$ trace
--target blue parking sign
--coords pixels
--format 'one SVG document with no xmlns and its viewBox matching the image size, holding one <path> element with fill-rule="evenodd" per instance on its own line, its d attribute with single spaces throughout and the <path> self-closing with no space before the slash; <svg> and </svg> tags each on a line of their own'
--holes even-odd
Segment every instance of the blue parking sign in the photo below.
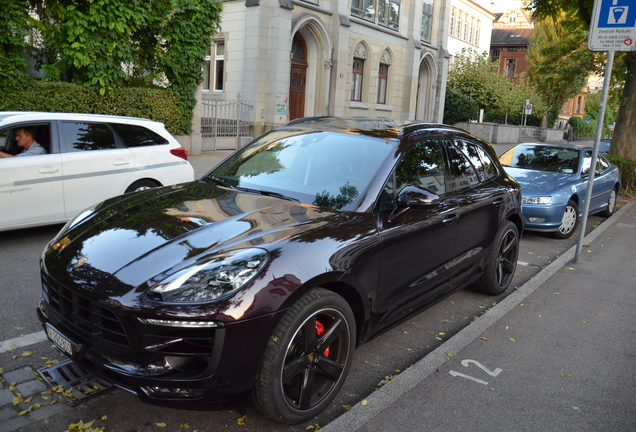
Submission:
<svg viewBox="0 0 636 432">
<path fill-rule="evenodd" d="M 632 51 L 636 50 L 636 0 L 595 0 L 593 9 L 588 42 L 588 48 L 593 51 Z"/>
<path fill-rule="evenodd" d="M 602 0 L 599 13 L 598 26 L 600 28 L 615 28 L 634 27 L 636 24 L 636 2 L 633 0 Z"/>
</svg>

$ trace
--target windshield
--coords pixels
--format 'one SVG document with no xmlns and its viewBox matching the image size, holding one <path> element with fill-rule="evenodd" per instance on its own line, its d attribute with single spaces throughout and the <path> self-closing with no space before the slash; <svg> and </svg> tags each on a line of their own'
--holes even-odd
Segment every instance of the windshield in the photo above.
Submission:
<svg viewBox="0 0 636 432">
<path fill-rule="evenodd" d="M 579 164 L 579 158 L 580 150 L 572 148 L 534 145 L 530 146 L 526 145 L 524 146 L 517 146 L 504 153 L 499 159 L 503 166 L 559 173 L 563 173 L 570 174 L 576 172 Z"/>
<path fill-rule="evenodd" d="M 287 130 L 274 130 L 249 145 L 202 179 L 204 181 L 213 181 L 225 186 L 268 195 L 273 195 L 307 204 L 334 209 L 354 210 L 382 163 L 397 144 L 396 140 L 385 139 L 359 134 L 325 131 Z"/>
</svg>

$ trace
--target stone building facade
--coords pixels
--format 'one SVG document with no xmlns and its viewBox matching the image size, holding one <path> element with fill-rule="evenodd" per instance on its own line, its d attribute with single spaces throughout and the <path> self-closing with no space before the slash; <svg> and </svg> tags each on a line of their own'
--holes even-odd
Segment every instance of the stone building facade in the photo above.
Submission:
<svg viewBox="0 0 636 432">
<path fill-rule="evenodd" d="M 442 122 L 449 54 L 447 47 L 451 0 L 225 0 L 220 30 L 213 40 L 201 99 L 233 100 L 238 96 L 252 104 L 254 135 L 299 117 L 327 116 L 386 118 L 404 121 L 417 120 Z"/>
</svg>

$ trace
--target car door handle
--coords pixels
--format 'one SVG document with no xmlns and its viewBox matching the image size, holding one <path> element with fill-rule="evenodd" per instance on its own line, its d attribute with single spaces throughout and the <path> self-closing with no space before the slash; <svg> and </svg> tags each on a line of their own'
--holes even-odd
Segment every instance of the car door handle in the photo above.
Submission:
<svg viewBox="0 0 636 432">
<path fill-rule="evenodd" d="M 131 163 L 130 162 L 129 160 L 120 159 L 113 161 L 113 164 L 119 166 L 123 165 L 127 165 Z"/>
<path fill-rule="evenodd" d="M 59 169 L 54 167 L 44 167 L 39 170 L 39 173 L 44 174 L 53 174 L 59 172 Z"/>
<path fill-rule="evenodd" d="M 459 217 L 459 215 L 457 214 L 451 214 L 451 215 L 444 217 L 442 221 L 445 224 L 450 224 L 457 220 Z"/>
<path fill-rule="evenodd" d="M 492 203 L 496 206 L 499 206 L 504 203 L 504 199 L 503 198 L 499 198 L 497 199 Z"/>
</svg>

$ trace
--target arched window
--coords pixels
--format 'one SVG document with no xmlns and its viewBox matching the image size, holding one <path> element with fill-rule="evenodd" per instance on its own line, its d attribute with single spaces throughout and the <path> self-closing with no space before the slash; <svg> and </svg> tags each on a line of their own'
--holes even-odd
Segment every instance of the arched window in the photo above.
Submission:
<svg viewBox="0 0 636 432">
<path fill-rule="evenodd" d="M 351 101 L 361 102 L 362 100 L 363 81 L 365 60 L 367 59 L 367 51 L 365 46 L 361 43 L 359 43 L 354 52 L 352 71 L 352 84 Z"/>
<path fill-rule="evenodd" d="M 382 55 L 380 59 L 379 69 L 378 76 L 378 91 L 377 104 L 386 104 L 388 83 L 389 69 L 392 61 L 389 51 L 385 50 Z"/>
</svg>

